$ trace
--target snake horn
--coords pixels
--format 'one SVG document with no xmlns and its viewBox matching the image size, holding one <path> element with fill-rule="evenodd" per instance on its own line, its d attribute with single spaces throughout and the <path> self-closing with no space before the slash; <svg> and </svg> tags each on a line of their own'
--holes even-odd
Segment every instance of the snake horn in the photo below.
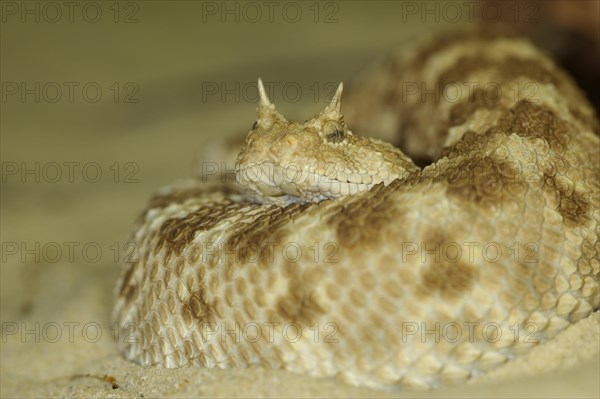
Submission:
<svg viewBox="0 0 600 399">
<path fill-rule="evenodd" d="M 322 114 L 326 116 L 331 119 L 342 119 L 341 108 L 341 100 L 343 89 L 343 82 L 340 83 L 329 105 L 325 109 Z"/>
<path fill-rule="evenodd" d="M 259 104 L 257 109 L 257 113 L 258 117 L 257 122 L 266 126 L 270 125 L 275 119 L 286 120 L 280 113 L 276 111 L 275 106 L 269 99 L 267 94 L 263 83 L 261 78 L 258 78 L 258 82 Z"/>
</svg>

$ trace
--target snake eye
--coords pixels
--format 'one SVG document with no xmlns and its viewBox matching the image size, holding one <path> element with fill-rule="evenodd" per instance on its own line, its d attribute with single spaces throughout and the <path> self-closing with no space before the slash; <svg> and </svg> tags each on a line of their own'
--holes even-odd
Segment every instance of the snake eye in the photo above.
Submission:
<svg viewBox="0 0 600 399">
<path fill-rule="evenodd" d="M 252 126 L 252 129 L 250 130 L 255 130 L 257 128 L 258 124 L 258 123 L 256 120 Z"/>
<path fill-rule="evenodd" d="M 343 126 L 339 122 L 335 121 L 329 121 L 324 124 L 323 131 L 324 135 L 327 141 L 331 143 L 339 143 L 345 140 L 345 132 Z"/>
</svg>

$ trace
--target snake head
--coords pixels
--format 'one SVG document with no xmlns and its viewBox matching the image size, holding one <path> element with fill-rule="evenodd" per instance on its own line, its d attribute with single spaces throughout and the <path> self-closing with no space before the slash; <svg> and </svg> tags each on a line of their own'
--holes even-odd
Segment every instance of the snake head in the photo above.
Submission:
<svg viewBox="0 0 600 399">
<path fill-rule="evenodd" d="M 411 172 L 418 170 L 414 163 L 398 149 L 387 143 L 355 135 L 346 125 L 341 110 L 342 83 L 341 82 L 329 105 L 320 113 L 301 123 L 289 121 L 277 111 L 268 98 L 260 78 L 258 82 L 259 100 L 256 122 L 247 136 L 236 163 L 236 181 L 258 202 L 286 205 L 290 203 L 318 202 L 326 199 L 333 199 L 365 192 L 378 183 L 388 184 L 395 179 L 405 177 Z"/>
</svg>

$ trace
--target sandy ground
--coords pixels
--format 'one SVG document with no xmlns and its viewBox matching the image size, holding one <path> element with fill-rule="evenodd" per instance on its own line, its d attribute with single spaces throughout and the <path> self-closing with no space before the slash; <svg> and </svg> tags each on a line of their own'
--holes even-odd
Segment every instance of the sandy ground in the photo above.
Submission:
<svg viewBox="0 0 600 399">
<path fill-rule="evenodd" d="M 296 3 L 302 14 L 296 23 L 276 12 L 271 23 L 265 14 L 254 24 L 255 14 L 238 4 L 238 18 L 219 15 L 220 2 L 123 2 L 116 8 L 108 2 L 74 10 L 71 23 L 65 8 L 58 20 L 53 10 L 31 1 L 34 14 L 22 15 L 19 2 L 3 2 L 1 31 L 2 69 L 1 149 L 2 163 L 1 220 L 1 294 L 0 393 L 2 397 L 75 397 L 322 396 L 363 397 L 378 396 L 427 397 L 600 397 L 599 324 L 597 312 L 517 361 L 501 367 L 481 381 L 443 391 L 387 393 L 352 387 L 335 381 L 314 379 L 278 371 L 255 369 L 214 370 L 141 368 L 122 359 L 116 350 L 117 337 L 111 326 L 112 292 L 122 259 L 128 255 L 127 232 L 151 192 L 179 177 L 191 175 L 198 169 L 199 154 L 210 144 L 244 132 L 254 122 L 253 86 L 257 76 L 278 83 L 272 95 L 283 113 L 301 119 L 320 109 L 333 83 L 349 77 L 372 60 L 416 34 L 452 24 L 405 17 L 400 3 L 381 2 L 380 7 L 365 8 L 362 2 L 329 3 L 310 9 L 312 3 Z M 94 22 L 93 9 L 102 11 L 98 22 Z M 119 388 L 113 389 L 107 376 L 113 377 Z M 223 91 L 233 87 L 233 95 Z M 94 94 L 99 86 L 102 96 Z"/>
</svg>

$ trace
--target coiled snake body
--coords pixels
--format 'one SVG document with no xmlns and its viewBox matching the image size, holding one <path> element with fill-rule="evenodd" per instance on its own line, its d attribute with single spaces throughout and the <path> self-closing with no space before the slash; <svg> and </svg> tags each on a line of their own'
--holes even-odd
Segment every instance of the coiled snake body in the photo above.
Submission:
<svg viewBox="0 0 600 399">
<path fill-rule="evenodd" d="M 598 308 L 600 263 L 600 180 L 598 123 L 590 106 L 568 76 L 528 42 L 517 38 L 450 35 L 418 44 L 376 65 L 354 84 L 344 102 L 345 121 L 341 112 L 342 85 L 324 111 L 303 123 L 290 122 L 277 112 L 262 88 L 257 120 L 236 161 L 238 187 L 223 183 L 203 184 L 193 179 L 176 183 L 155 195 L 137 223 L 131 237 L 139 249 L 139 259 L 125 266 L 116 288 L 117 298 L 114 317 L 127 337 L 118 344 L 125 357 L 143 365 L 215 367 L 227 368 L 259 365 L 322 377 L 336 377 L 353 384 L 377 387 L 436 387 L 469 379 L 532 348 Z M 397 141 L 410 158 L 397 148 L 365 134 Z M 431 164 L 420 168 L 410 159 L 428 159 Z"/>
</svg>

